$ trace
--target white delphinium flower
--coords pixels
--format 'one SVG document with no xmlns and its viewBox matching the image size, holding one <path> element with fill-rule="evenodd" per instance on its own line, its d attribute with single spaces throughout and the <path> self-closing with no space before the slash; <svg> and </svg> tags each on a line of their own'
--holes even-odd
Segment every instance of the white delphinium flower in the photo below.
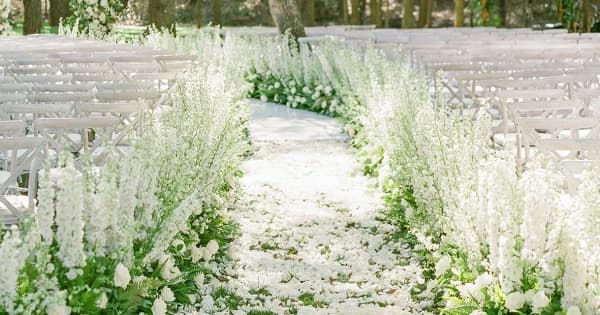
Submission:
<svg viewBox="0 0 600 315">
<path fill-rule="evenodd" d="M 60 174 L 57 181 L 56 208 L 56 240 L 59 246 L 58 255 L 64 266 L 70 269 L 85 266 L 85 259 L 83 238 L 84 236 L 83 204 L 84 194 L 82 174 L 75 169 L 70 153 L 66 153 L 65 167 L 60 169 Z"/>
<path fill-rule="evenodd" d="M 114 283 L 115 287 L 126 289 L 129 284 L 130 280 L 131 282 L 131 277 L 128 268 L 126 267 L 121 263 L 118 263 L 115 269 L 114 278 Z"/>
<path fill-rule="evenodd" d="M 209 241 L 206 247 L 206 248 L 212 257 L 213 256 L 218 252 L 219 248 L 218 242 L 214 239 Z"/>
<path fill-rule="evenodd" d="M 525 296 L 523 293 L 516 291 L 518 292 L 514 292 L 510 293 L 506 296 L 505 303 L 505 307 L 511 311 L 515 311 L 521 309 L 524 305 L 526 301 Z"/>
<path fill-rule="evenodd" d="M 577 306 L 571 306 L 567 308 L 566 315 L 580 315 L 582 314 L 580 310 Z"/>
<path fill-rule="evenodd" d="M 136 194 L 142 173 L 141 164 L 133 159 L 127 162 L 120 170 L 119 177 L 118 202 L 117 219 L 117 229 L 113 230 L 112 239 L 112 248 L 120 254 L 125 264 L 130 265 L 133 260 L 133 243 L 136 237 L 135 227 L 136 223 L 134 213 L 137 202 Z"/>
<path fill-rule="evenodd" d="M 203 286 L 205 278 L 205 275 L 202 273 L 198 273 L 194 278 L 194 282 L 196 286 L 197 287 L 199 288 Z"/>
<path fill-rule="evenodd" d="M 60 304 L 53 304 L 47 307 L 47 314 L 50 315 L 69 315 L 71 312 L 70 308 L 68 306 Z"/>
<path fill-rule="evenodd" d="M 148 255 L 144 259 L 144 263 L 148 264 L 157 260 L 162 257 L 164 252 L 165 252 L 174 236 L 181 230 L 180 226 L 187 224 L 188 219 L 192 213 L 199 214 L 202 209 L 199 199 L 195 196 L 189 196 L 177 207 L 166 221 L 156 237 L 154 241 L 154 246 Z"/>
<path fill-rule="evenodd" d="M 549 304 L 550 300 L 546 295 L 544 291 L 537 291 L 532 298 L 531 305 L 533 309 L 532 311 L 535 313 L 538 313 Z"/>
<path fill-rule="evenodd" d="M 108 304 L 108 298 L 106 294 L 106 293 L 103 292 L 100 296 L 96 302 L 97 307 L 100 309 L 106 309 L 106 308 Z"/>
<path fill-rule="evenodd" d="M 164 287 L 161 291 L 160 293 L 160 297 L 166 302 L 171 302 L 175 301 L 175 296 L 172 290 L 168 287 Z"/>
<path fill-rule="evenodd" d="M 11 30 L 10 21 L 9 19 L 12 7 L 11 0 L 2 0 L 0 3 L 0 35 L 6 35 L 10 34 Z"/>
<path fill-rule="evenodd" d="M 436 277 L 439 277 L 445 274 L 447 270 L 451 267 L 451 258 L 448 256 L 444 256 L 436 263 L 435 268 L 435 273 Z"/>
<path fill-rule="evenodd" d="M 55 191 L 53 185 L 53 183 L 50 178 L 50 174 L 49 170 L 41 170 L 39 179 L 38 202 L 38 213 L 36 217 L 39 230 L 42 240 L 47 244 L 52 243 L 54 236 L 54 232 L 51 228 L 54 226 L 55 208 Z"/>
<path fill-rule="evenodd" d="M 159 261 L 159 265 L 162 265 L 160 273 L 161 274 L 161 278 L 165 280 L 172 280 L 180 275 L 180 271 L 176 265 L 174 260 L 171 256 L 167 255 L 164 255 Z"/>
<path fill-rule="evenodd" d="M 166 301 L 163 301 L 161 297 L 159 297 L 154 300 L 151 310 L 152 310 L 152 315 L 166 315 L 167 313 L 167 306 L 165 302 Z"/>
<path fill-rule="evenodd" d="M 524 173 L 519 184 L 519 188 L 522 193 L 523 199 L 523 221 L 520 228 L 522 241 L 521 258 L 532 266 L 538 264 L 542 266 L 545 272 L 550 272 L 549 268 L 556 268 L 557 262 L 556 260 L 559 249 L 557 237 L 552 238 L 553 235 L 559 235 L 561 230 L 561 226 L 564 221 L 562 211 L 559 207 L 562 190 L 560 186 L 563 181 L 557 174 L 549 170 L 546 170 L 539 168 L 531 168 Z"/>
<path fill-rule="evenodd" d="M 26 242 L 21 239 L 21 234 L 16 226 L 11 226 L 4 236 L 0 245 L 0 256 L 2 259 L 2 263 L 0 263 L 0 287 L 0 303 L 9 313 L 13 313 L 14 302 L 18 294 L 17 288 L 18 284 L 18 279 L 21 268 L 25 265 L 25 260 L 29 255 L 29 249 Z"/>
<path fill-rule="evenodd" d="M 93 195 L 93 204 L 92 209 L 89 214 L 89 220 L 86 225 L 86 232 L 87 244 L 90 252 L 97 256 L 105 256 L 108 251 L 108 243 L 115 241 L 110 230 L 118 228 L 119 204 L 117 180 L 114 165 L 110 164 L 102 170 L 97 186 L 96 184 L 96 191 Z"/>
</svg>

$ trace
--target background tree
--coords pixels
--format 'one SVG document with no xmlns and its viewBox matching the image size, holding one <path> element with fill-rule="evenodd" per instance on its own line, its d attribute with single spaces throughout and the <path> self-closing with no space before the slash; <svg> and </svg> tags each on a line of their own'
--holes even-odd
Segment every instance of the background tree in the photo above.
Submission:
<svg viewBox="0 0 600 315">
<path fill-rule="evenodd" d="M 402 28 L 413 28 L 415 27 L 415 23 L 413 13 L 414 6 L 413 5 L 413 1 L 411 0 L 404 0 L 403 3 L 403 13 Z"/>
<path fill-rule="evenodd" d="M 201 28 L 202 24 L 202 0 L 195 0 L 194 8 L 195 22 L 197 28 Z"/>
<path fill-rule="evenodd" d="M 433 1 L 431 0 L 420 0 L 419 3 L 419 14 L 418 27 L 420 28 L 427 27 L 431 27 L 432 17 L 432 11 Z"/>
<path fill-rule="evenodd" d="M 295 38 L 305 36 L 305 31 L 300 12 L 297 4 L 295 0 L 269 0 L 269 7 L 273 20 L 279 31 L 282 34 L 288 31 Z"/>
<path fill-rule="evenodd" d="M 457 27 L 463 27 L 464 25 L 464 8 L 465 4 L 464 0 L 455 0 L 455 15 L 454 26 Z"/>
<path fill-rule="evenodd" d="M 61 18 L 65 18 L 70 16 L 69 0 L 50 0 L 49 25 L 54 26 L 58 26 Z"/>
<path fill-rule="evenodd" d="M 221 26 L 223 24 L 222 21 L 222 7 L 223 3 L 222 0 L 214 0 L 212 10 L 213 8 L 213 25 L 217 25 Z M 201 0 L 196 0 L 199 1 Z"/>
<path fill-rule="evenodd" d="M 148 7 L 148 23 L 153 26 L 160 30 L 167 29 L 171 34 L 176 34 L 176 24 L 175 20 L 176 14 L 176 4 L 175 0 L 149 0 Z"/>
<path fill-rule="evenodd" d="M 503 27 L 507 27 L 507 9 L 506 4 L 507 4 L 506 0 L 497 0 L 497 5 L 498 17 L 499 25 Z"/>
<path fill-rule="evenodd" d="M 582 14 L 581 32 L 590 32 L 592 27 L 592 22 L 593 12 L 592 14 L 593 9 L 590 1 L 588 0 L 581 0 Z"/>
<path fill-rule="evenodd" d="M 341 22 L 344 24 L 348 24 L 349 22 L 348 9 L 348 5 L 347 0 L 338 0 L 338 7 L 341 11 Z"/>
<path fill-rule="evenodd" d="M 41 0 L 23 0 L 24 10 L 24 14 L 23 35 L 33 34 L 41 33 L 42 23 L 42 7 Z"/>
<path fill-rule="evenodd" d="M 374 25 L 378 28 L 382 27 L 381 10 L 381 1 L 379 0 L 371 0 L 369 1 L 370 11 L 370 23 Z"/>
<path fill-rule="evenodd" d="M 302 3 L 301 10 L 302 14 L 303 22 L 305 26 L 314 26 L 315 24 L 315 1 L 313 0 L 303 0 Z"/>
<path fill-rule="evenodd" d="M 353 25 L 359 25 L 361 24 L 360 11 L 360 1 L 358 0 L 351 0 L 351 11 L 350 23 Z"/>
</svg>

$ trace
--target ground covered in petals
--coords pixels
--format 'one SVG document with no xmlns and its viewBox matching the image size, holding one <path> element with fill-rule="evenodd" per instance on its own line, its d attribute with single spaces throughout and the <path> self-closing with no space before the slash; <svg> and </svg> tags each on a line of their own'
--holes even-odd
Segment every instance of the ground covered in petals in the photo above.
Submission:
<svg viewBox="0 0 600 315">
<path fill-rule="evenodd" d="M 252 105 L 256 110 L 249 127 L 254 153 L 243 165 L 245 174 L 241 181 L 244 195 L 233 212 L 234 218 L 240 225 L 240 238 L 232 244 L 231 253 L 234 262 L 222 280 L 228 295 L 218 296 L 214 308 L 233 307 L 241 314 L 411 314 L 420 313 L 421 306 L 411 298 L 411 288 L 423 283 L 422 272 L 407 246 L 387 239 L 395 228 L 384 221 L 379 214 L 383 206 L 379 194 L 370 179 L 361 175 L 360 168 L 341 131 L 341 124 L 330 118 L 277 105 L 257 103 Z"/>
</svg>

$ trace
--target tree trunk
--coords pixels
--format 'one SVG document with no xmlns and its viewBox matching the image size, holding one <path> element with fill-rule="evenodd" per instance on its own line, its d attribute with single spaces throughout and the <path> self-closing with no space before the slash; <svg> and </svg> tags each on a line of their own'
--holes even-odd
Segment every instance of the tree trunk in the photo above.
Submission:
<svg viewBox="0 0 600 315">
<path fill-rule="evenodd" d="M 420 28 L 424 28 L 426 25 L 427 14 L 428 8 L 427 9 L 428 1 L 429 0 L 419 0 L 419 10 L 418 27 Z"/>
<path fill-rule="evenodd" d="M 421 28 L 427 27 L 431 27 L 432 23 L 432 14 L 433 0 L 420 0 L 419 3 L 419 16 L 418 27 Z"/>
<path fill-rule="evenodd" d="M 222 4 L 223 6 L 222 0 L 214 0 L 213 3 L 213 25 L 217 26 L 222 26 Z M 196 0 L 199 1 L 201 0 Z"/>
<path fill-rule="evenodd" d="M 557 1 L 558 15 L 558 19 L 560 23 L 563 23 L 564 21 L 564 11 L 563 0 L 559 0 Z"/>
<path fill-rule="evenodd" d="M 302 9 L 302 13 L 303 21 L 305 26 L 314 26 L 315 24 L 315 4 L 314 0 L 304 0 L 303 2 Z"/>
<path fill-rule="evenodd" d="M 305 32 L 298 6 L 295 0 L 269 0 L 269 7 L 273 20 L 279 31 L 282 34 L 289 30 L 291 36 L 295 38 L 305 36 Z"/>
<path fill-rule="evenodd" d="M 65 0 L 50 0 L 50 14 L 49 22 L 51 26 L 58 26 L 61 18 L 65 18 L 69 16 L 70 12 L 69 1 Z"/>
<path fill-rule="evenodd" d="M 433 0 L 428 0 L 427 2 L 427 6 L 426 23 L 426 27 L 431 28 L 432 26 L 432 16 L 433 4 Z"/>
<path fill-rule="evenodd" d="M 413 13 L 414 6 L 413 5 L 413 1 L 411 0 L 404 0 L 403 3 L 403 8 L 404 12 L 403 13 L 402 28 L 413 28 L 415 27 L 415 23 Z"/>
<path fill-rule="evenodd" d="M 381 1 L 379 0 L 370 0 L 369 4 L 370 6 L 370 23 L 374 25 L 378 28 L 382 27 L 381 12 Z"/>
<path fill-rule="evenodd" d="M 507 13 L 506 0 L 498 0 L 498 13 L 500 26 L 505 27 L 507 27 Z"/>
<path fill-rule="evenodd" d="M 384 21 L 384 28 L 389 28 L 390 9 L 390 0 L 383 0 L 385 3 Z"/>
<path fill-rule="evenodd" d="M 359 10 L 360 14 L 360 24 L 366 24 L 367 18 L 367 14 L 366 16 L 367 11 L 366 6 L 367 8 L 367 0 L 359 0 L 360 6 Z"/>
<path fill-rule="evenodd" d="M 358 0 L 351 0 L 351 12 L 350 23 L 353 25 L 359 25 L 361 24 L 360 13 L 360 1 Z"/>
<path fill-rule="evenodd" d="M 591 32 L 592 24 L 592 8 L 591 4 L 589 0 L 583 0 L 582 3 L 582 16 L 583 20 L 582 23 L 581 32 Z"/>
<path fill-rule="evenodd" d="M 23 0 L 24 8 L 24 14 L 23 35 L 33 34 L 41 33 L 42 23 L 42 5 L 41 0 Z"/>
<path fill-rule="evenodd" d="M 349 23 L 348 8 L 347 0 L 339 0 L 339 7 L 341 11 L 342 15 L 341 13 L 342 22 L 343 24 L 347 24 Z"/>
<path fill-rule="evenodd" d="M 457 27 L 463 27 L 464 25 L 464 0 L 455 0 L 455 17 L 454 26 Z"/>
<path fill-rule="evenodd" d="M 524 8 L 525 23 L 525 27 L 529 27 L 530 25 L 530 0 L 527 0 L 523 1 L 524 5 L 523 10 Z"/>
<path fill-rule="evenodd" d="M 202 0 L 196 0 L 195 4 L 194 5 L 194 12 L 196 20 L 196 26 L 197 28 L 201 28 L 202 26 Z"/>
<path fill-rule="evenodd" d="M 175 35 L 176 33 L 175 15 L 176 9 L 176 4 L 175 0 L 149 0 L 148 7 L 148 16 L 149 24 L 154 26 L 159 30 L 167 29 L 171 33 Z"/>
</svg>

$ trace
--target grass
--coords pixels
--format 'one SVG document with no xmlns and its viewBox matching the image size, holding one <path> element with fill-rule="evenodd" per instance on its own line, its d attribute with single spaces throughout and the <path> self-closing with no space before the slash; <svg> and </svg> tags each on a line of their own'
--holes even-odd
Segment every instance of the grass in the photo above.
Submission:
<svg viewBox="0 0 600 315">
<path fill-rule="evenodd" d="M 302 294 L 297 298 L 306 306 L 311 306 L 317 308 L 323 308 L 327 306 L 327 302 L 319 300 L 314 298 L 314 293 L 310 292 L 306 292 Z"/>
<path fill-rule="evenodd" d="M 213 291 L 212 296 L 215 301 L 221 301 L 227 309 L 232 310 L 237 310 L 243 302 L 243 298 L 237 295 L 233 292 L 223 287 L 221 287 Z"/>
<path fill-rule="evenodd" d="M 46 22 L 44 22 L 41 32 L 43 34 L 57 34 L 58 32 L 58 27 L 56 26 L 51 26 Z M 21 22 L 17 22 L 17 23 L 13 25 L 12 29 L 15 34 L 23 34 L 23 23 Z"/>
</svg>

